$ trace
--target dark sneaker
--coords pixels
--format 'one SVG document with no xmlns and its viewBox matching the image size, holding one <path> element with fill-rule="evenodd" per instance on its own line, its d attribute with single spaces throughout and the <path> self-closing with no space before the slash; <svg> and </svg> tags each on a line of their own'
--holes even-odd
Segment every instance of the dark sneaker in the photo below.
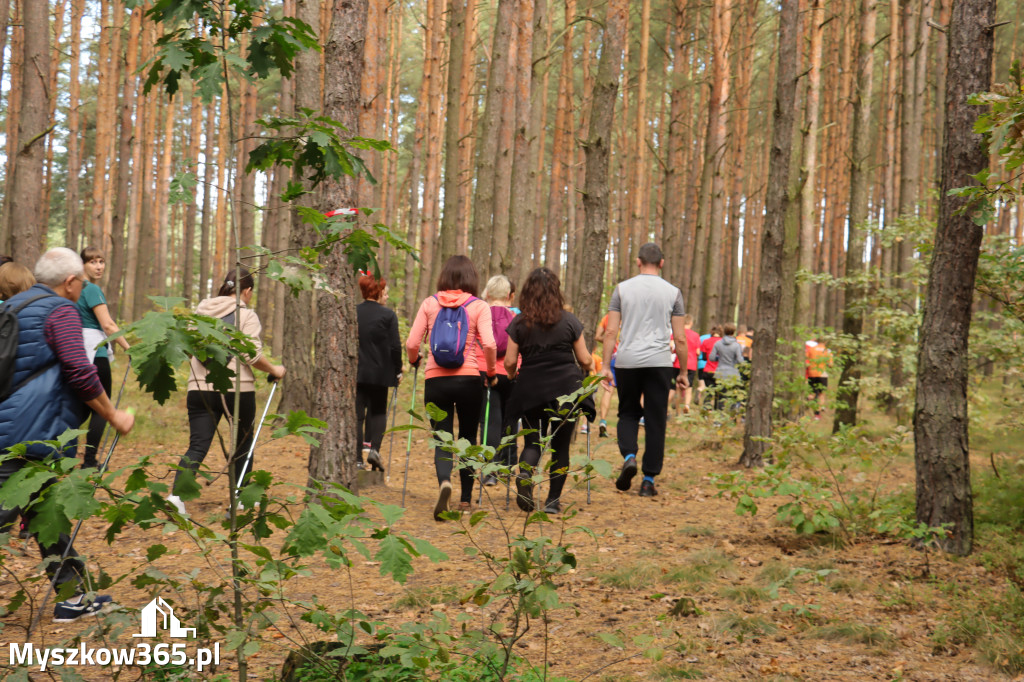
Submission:
<svg viewBox="0 0 1024 682">
<path fill-rule="evenodd" d="M 438 498 L 433 511 L 433 516 L 435 521 L 443 521 L 440 515 L 447 511 L 452 492 L 451 482 L 446 480 L 441 482 L 439 489 Z"/>
<path fill-rule="evenodd" d="M 485 486 L 492 487 L 498 485 L 498 478 L 493 474 L 488 474 L 484 477 L 483 484 Z"/>
<path fill-rule="evenodd" d="M 544 508 L 544 512 L 547 514 L 554 515 L 562 513 L 561 512 L 560 502 L 559 499 L 549 500 L 545 503 Z"/>
<path fill-rule="evenodd" d="M 371 470 L 384 471 L 384 468 L 379 454 L 375 449 L 370 449 L 367 454 L 366 461 Z"/>
<path fill-rule="evenodd" d="M 535 507 L 532 492 L 532 480 L 524 474 L 519 474 L 516 478 L 517 493 L 516 500 L 520 509 L 526 512 L 533 512 Z"/>
<path fill-rule="evenodd" d="M 635 457 L 630 457 L 625 460 L 620 473 L 615 483 L 616 489 L 623 491 L 628 491 L 631 486 L 631 482 L 637 472 L 637 466 Z"/>
<path fill-rule="evenodd" d="M 639 492 L 639 497 L 653 497 L 657 495 L 657 492 L 653 482 L 648 481 L 644 480 L 641 484 Z"/>
<path fill-rule="evenodd" d="M 103 613 L 120 608 L 109 595 L 96 595 L 95 599 L 89 600 L 83 597 L 79 603 L 75 604 L 68 601 L 59 602 L 54 605 L 53 621 L 59 623 L 73 622 L 86 615 Z"/>
<path fill-rule="evenodd" d="M 599 424 L 599 438 L 607 438 L 608 436 L 607 424 L 603 419 Z"/>
</svg>

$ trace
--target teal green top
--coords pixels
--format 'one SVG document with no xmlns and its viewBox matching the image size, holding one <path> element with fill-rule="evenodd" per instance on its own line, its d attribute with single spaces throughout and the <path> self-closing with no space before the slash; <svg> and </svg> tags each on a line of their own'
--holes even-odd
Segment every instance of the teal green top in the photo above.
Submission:
<svg viewBox="0 0 1024 682">
<path fill-rule="evenodd" d="M 97 305 L 106 305 L 107 302 L 101 288 L 91 282 L 86 282 L 83 287 L 82 291 L 77 303 L 81 318 L 83 328 L 103 330 L 93 310 Z M 97 350 L 96 357 L 107 357 L 107 346 L 103 345 Z"/>
</svg>

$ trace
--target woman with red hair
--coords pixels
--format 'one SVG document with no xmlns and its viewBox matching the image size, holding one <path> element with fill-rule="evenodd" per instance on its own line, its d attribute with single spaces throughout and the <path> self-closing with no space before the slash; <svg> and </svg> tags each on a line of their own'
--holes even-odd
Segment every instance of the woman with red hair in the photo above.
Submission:
<svg viewBox="0 0 1024 682">
<path fill-rule="evenodd" d="M 357 306 L 359 344 L 356 395 L 357 434 L 370 469 L 384 471 L 379 453 L 387 420 L 387 394 L 389 388 L 397 386 L 402 367 L 401 348 L 398 320 L 395 312 L 386 306 L 388 298 L 388 289 L 386 281 L 365 273 L 358 281 L 364 301 Z M 357 464 L 360 469 L 363 465 L 362 456 L 357 454 Z"/>
</svg>

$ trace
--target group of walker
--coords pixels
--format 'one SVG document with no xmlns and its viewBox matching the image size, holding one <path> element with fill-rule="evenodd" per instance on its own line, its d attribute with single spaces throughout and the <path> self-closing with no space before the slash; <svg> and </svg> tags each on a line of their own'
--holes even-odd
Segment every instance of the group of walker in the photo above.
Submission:
<svg viewBox="0 0 1024 682">
<path fill-rule="evenodd" d="M 596 421 L 596 407 L 589 395 L 568 410 L 558 398 L 576 393 L 598 362 L 585 345 L 583 323 L 566 308 L 557 274 L 542 266 L 527 275 L 515 309 L 513 284 L 503 275 L 492 276 L 479 299 L 479 276 L 470 258 L 456 254 L 443 264 L 435 293 L 421 302 L 405 342 L 406 361 L 417 371 L 425 354 L 426 360 L 423 402 L 440 409 L 431 415 L 430 427 L 476 445 L 478 432 L 495 453 L 494 461 L 511 470 L 518 464 L 515 480 L 517 506 L 526 512 L 535 510 L 534 483 L 544 449 L 551 451 L 547 495 L 540 508 L 550 514 L 561 513 L 574 423 L 578 420 Z M 648 498 L 657 494 L 654 482 L 662 467 L 669 394 L 673 387 L 689 388 L 688 374 L 674 372 L 670 336 L 682 338 L 684 309 L 681 291 L 659 276 L 665 260 L 659 247 L 652 243 L 641 247 L 637 261 L 640 274 L 617 285 L 611 297 L 605 339 L 618 339 L 618 344 L 604 343 L 603 387 L 607 395 L 614 387 L 619 396 L 618 445 L 624 461 L 616 486 L 629 491 L 637 468 L 639 425 L 646 426 L 640 495 Z M 385 306 L 387 291 L 385 282 L 366 274 L 359 280 L 365 302 L 359 306 L 360 348 L 357 390 L 358 430 L 369 467 L 383 468 L 379 451 L 386 425 L 389 387 L 396 391 L 402 369 L 397 315 Z M 439 521 L 450 507 L 457 458 L 441 444 L 433 452 L 438 491 L 432 514 Z M 476 479 L 473 466 L 458 466 L 460 485 L 458 511 L 471 510 Z M 516 457 L 516 446 L 501 439 L 523 430 L 523 449 Z M 680 344 L 674 352 L 679 360 L 686 362 L 686 345 Z M 483 485 L 498 484 L 494 472 L 485 474 Z"/>
</svg>

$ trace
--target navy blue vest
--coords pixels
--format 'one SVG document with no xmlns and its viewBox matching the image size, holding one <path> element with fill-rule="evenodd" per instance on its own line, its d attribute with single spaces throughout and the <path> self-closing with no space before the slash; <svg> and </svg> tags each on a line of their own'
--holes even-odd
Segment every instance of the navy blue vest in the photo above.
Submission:
<svg viewBox="0 0 1024 682">
<path fill-rule="evenodd" d="M 18 386 L 23 380 L 42 370 L 33 379 L 0 403 L 0 454 L 19 442 L 53 440 L 66 430 L 79 428 L 88 413 L 88 408 L 64 381 L 57 356 L 46 341 L 44 334 L 44 324 L 49 315 L 60 306 L 75 306 L 72 302 L 55 294 L 50 288 L 40 283 L 6 301 L 13 306 L 42 294 L 52 294 L 28 305 L 18 313 L 19 329 L 18 349 L 11 387 Z M 53 454 L 53 449 L 42 445 L 29 446 L 26 456 L 33 459 L 40 459 Z"/>
</svg>

